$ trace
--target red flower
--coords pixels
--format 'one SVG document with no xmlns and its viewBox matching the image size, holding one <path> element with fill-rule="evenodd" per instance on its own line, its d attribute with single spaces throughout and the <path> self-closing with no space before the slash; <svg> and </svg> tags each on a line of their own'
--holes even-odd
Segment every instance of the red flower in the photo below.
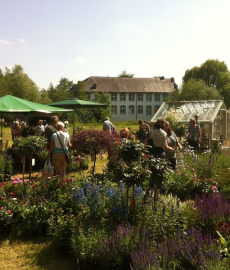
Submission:
<svg viewBox="0 0 230 270">
<path fill-rule="evenodd" d="M 11 196 L 13 196 L 16 195 L 12 192 L 11 191 L 9 195 Z"/>
<path fill-rule="evenodd" d="M 12 210 L 8 210 L 8 213 L 11 214 L 12 212 Z"/>
<path fill-rule="evenodd" d="M 0 208 L 2 210 L 5 208 L 2 206 Z"/>
<path fill-rule="evenodd" d="M 1 197 L 2 200 L 6 199 L 4 198 L 6 197 Z"/>
</svg>

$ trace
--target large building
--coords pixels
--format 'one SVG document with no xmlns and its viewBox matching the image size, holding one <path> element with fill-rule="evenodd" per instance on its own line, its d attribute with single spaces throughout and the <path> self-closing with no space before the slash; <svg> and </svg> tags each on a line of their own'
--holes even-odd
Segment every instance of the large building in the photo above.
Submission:
<svg viewBox="0 0 230 270">
<path fill-rule="evenodd" d="M 88 91 L 89 99 L 90 100 L 94 99 L 96 92 L 109 92 L 111 99 L 112 111 L 114 115 L 113 120 L 117 121 L 132 120 L 137 120 L 141 119 L 149 121 L 162 104 L 164 100 L 164 96 L 178 88 L 174 81 L 174 78 L 166 79 L 164 77 L 154 78 L 132 78 L 110 77 L 101 77 L 91 76 L 85 80 L 85 86 L 87 93 Z"/>
</svg>

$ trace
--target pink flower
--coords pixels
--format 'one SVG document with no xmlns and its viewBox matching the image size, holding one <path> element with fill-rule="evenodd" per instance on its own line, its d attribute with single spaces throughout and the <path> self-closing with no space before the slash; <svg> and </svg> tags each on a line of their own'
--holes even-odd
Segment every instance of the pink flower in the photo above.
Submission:
<svg viewBox="0 0 230 270">
<path fill-rule="evenodd" d="M 212 186 L 213 191 L 214 190 L 217 190 L 217 187 L 216 186 Z"/>
<path fill-rule="evenodd" d="M 2 200 L 6 199 L 4 198 L 6 197 L 1 197 Z"/>
<path fill-rule="evenodd" d="M 2 210 L 5 208 L 2 206 L 0 208 Z"/>
<path fill-rule="evenodd" d="M 12 212 L 12 210 L 8 210 L 8 213 L 11 214 Z"/>
<path fill-rule="evenodd" d="M 9 193 L 10 196 L 13 196 L 16 195 L 12 192 Z"/>
</svg>

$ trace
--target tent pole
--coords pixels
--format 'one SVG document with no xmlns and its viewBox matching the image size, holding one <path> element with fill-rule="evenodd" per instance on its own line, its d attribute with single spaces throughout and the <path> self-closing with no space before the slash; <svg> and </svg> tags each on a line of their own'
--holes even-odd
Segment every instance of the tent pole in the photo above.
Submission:
<svg viewBox="0 0 230 270">
<path fill-rule="evenodd" d="M 74 135 L 75 127 L 75 112 L 73 107 L 73 133 Z"/>
</svg>

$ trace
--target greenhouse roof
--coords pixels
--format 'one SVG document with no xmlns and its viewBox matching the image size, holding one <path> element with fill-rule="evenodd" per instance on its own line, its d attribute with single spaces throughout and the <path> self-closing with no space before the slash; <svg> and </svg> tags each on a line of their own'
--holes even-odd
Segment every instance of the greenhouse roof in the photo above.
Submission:
<svg viewBox="0 0 230 270">
<path fill-rule="evenodd" d="M 204 101 L 190 101 L 168 102 L 164 102 L 156 113 L 153 117 L 150 122 L 154 122 L 158 119 L 167 117 L 169 115 L 175 115 L 179 122 L 189 122 L 190 118 L 194 117 L 195 114 L 199 114 L 199 122 L 213 122 L 216 117 L 218 112 L 222 109 L 226 110 L 225 103 L 221 100 L 208 100 Z"/>
</svg>

